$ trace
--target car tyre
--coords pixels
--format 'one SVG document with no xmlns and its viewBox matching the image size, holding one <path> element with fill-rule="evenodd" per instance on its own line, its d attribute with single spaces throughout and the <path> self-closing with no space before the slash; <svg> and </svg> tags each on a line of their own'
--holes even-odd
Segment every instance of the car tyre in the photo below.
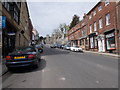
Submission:
<svg viewBox="0 0 120 90">
<path fill-rule="evenodd" d="M 39 61 L 40 63 L 39 59 L 36 64 L 34 66 L 35 68 L 39 68 Z"/>
<path fill-rule="evenodd" d="M 13 68 L 7 67 L 8 71 L 13 71 Z"/>
</svg>

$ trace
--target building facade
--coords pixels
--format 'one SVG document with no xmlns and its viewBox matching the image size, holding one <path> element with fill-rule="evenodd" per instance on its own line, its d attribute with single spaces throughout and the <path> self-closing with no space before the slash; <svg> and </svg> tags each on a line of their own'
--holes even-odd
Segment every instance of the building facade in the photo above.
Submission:
<svg viewBox="0 0 120 90">
<path fill-rule="evenodd" d="M 2 29 L 2 38 L 3 36 L 2 41 L 3 41 L 2 44 L 3 48 L 2 46 L 2 51 L 3 55 L 7 54 L 12 51 L 15 47 L 16 35 L 19 30 L 20 32 L 20 12 L 21 4 L 20 2 L 16 3 L 18 2 L 2 2 L 2 17 L 4 17 L 5 25 Z"/>
<path fill-rule="evenodd" d="M 21 2 L 20 15 L 20 22 L 19 26 L 20 24 L 20 28 L 19 32 L 17 32 L 16 42 L 16 46 L 28 46 L 30 42 L 30 34 L 31 30 L 29 30 L 29 13 L 28 9 L 27 2 Z"/>
<path fill-rule="evenodd" d="M 79 24 L 74 27 L 70 30 L 69 29 L 68 37 L 69 41 L 73 40 L 79 43 L 75 45 L 77 45 L 85 50 L 95 51 L 98 52 L 105 52 L 114 53 L 118 53 L 119 44 L 118 46 L 119 40 L 118 41 L 119 33 L 119 15 L 119 3 L 117 2 L 109 2 L 109 0 L 105 0 L 105 1 L 98 2 L 85 16 L 84 14 L 83 20 L 81 20 Z M 76 38 L 79 37 L 79 40 Z M 76 27 L 79 26 L 78 28 Z M 79 27 L 79 31 L 78 29 Z"/>
<path fill-rule="evenodd" d="M 27 2 L 2 2 L 2 18 L 4 18 L 5 24 L 4 22 L 4 27 L 2 27 L 2 42 L 3 40 L 2 44 L 3 48 L 2 46 L 2 51 L 3 55 L 7 55 L 10 51 L 11 53 L 15 47 L 22 46 L 28 46 L 30 42 L 30 34 L 31 30 L 29 28 L 29 14 L 28 9 Z"/>
</svg>

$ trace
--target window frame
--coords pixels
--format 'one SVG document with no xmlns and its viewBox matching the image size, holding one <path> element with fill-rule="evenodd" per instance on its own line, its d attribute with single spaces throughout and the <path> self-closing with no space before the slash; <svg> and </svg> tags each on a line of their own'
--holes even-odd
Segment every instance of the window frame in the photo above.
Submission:
<svg viewBox="0 0 120 90">
<path fill-rule="evenodd" d="M 102 6 L 100 6 L 102 5 L 98 6 L 98 11 L 101 11 L 102 10 Z"/>
<path fill-rule="evenodd" d="M 109 0 L 105 0 L 105 6 L 108 6 L 110 4 Z"/>
<path fill-rule="evenodd" d="M 106 26 L 110 25 L 111 24 L 110 21 L 110 13 L 107 13 L 105 17 L 106 19 Z"/>
<path fill-rule="evenodd" d="M 96 10 L 93 11 L 93 16 L 97 15 L 96 14 Z"/>
<path fill-rule="evenodd" d="M 92 24 L 90 24 L 89 29 L 90 29 L 90 33 L 92 33 Z"/>
<path fill-rule="evenodd" d="M 97 22 L 95 20 L 94 25 L 94 31 L 97 31 Z"/>
<path fill-rule="evenodd" d="M 103 21 L 101 17 L 99 20 L 99 29 L 103 28 Z"/>
</svg>

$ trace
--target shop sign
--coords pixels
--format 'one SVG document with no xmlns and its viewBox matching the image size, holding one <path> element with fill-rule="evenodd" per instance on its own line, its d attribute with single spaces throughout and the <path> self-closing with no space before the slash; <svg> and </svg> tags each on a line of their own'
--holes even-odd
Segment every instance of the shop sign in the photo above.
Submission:
<svg viewBox="0 0 120 90">
<path fill-rule="evenodd" d="M 8 33 L 9 36 L 11 36 L 15 35 L 15 33 Z"/>
<path fill-rule="evenodd" d="M 0 16 L 0 29 L 2 29 L 2 16 Z"/>
<path fill-rule="evenodd" d="M 6 28 L 6 17 L 4 16 L 2 16 L 2 28 Z"/>
<path fill-rule="evenodd" d="M 109 33 L 111 34 L 107 34 L 106 37 L 107 38 L 114 37 L 114 33 Z"/>
</svg>

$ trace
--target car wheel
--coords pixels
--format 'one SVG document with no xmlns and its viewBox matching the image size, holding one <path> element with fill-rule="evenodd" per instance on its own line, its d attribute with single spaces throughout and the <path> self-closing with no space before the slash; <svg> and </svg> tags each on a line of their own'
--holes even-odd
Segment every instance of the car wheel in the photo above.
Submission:
<svg viewBox="0 0 120 90">
<path fill-rule="evenodd" d="M 33 66 L 36 68 L 40 67 L 39 66 L 39 60 L 37 60 L 36 64 Z"/>
<path fill-rule="evenodd" d="M 13 68 L 7 67 L 8 69 L 8 71 L 13 71 Z"/>
</svg>

